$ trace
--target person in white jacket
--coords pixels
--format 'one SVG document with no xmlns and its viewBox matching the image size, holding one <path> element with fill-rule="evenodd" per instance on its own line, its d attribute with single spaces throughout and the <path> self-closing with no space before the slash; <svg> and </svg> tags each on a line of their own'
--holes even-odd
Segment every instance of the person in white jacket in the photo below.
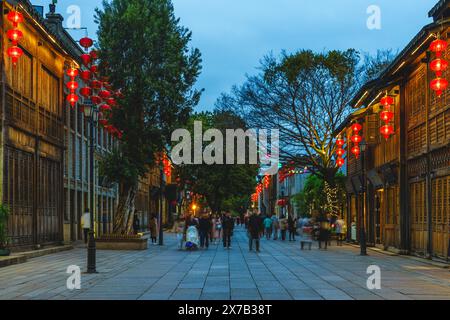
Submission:
<svg viewBox="0 0 450 320">
<path fill-rule="evenodd" d="M 88 207 L 83 214 L 81 218 L 81 222 L 83 230 L 85 244 L 87 244 L 88 240 L 88 234 L 91 227 L 90 216 L 90 212 Z"/>
</svg>

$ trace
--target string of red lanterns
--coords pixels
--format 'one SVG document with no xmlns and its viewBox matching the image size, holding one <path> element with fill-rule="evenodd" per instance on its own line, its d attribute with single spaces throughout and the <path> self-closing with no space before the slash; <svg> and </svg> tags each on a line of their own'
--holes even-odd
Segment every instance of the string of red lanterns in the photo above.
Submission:
<svg viewBox="0 0 450 320">
<path fill-rule="evenodd" d="M 448 79 L 442 78 L 442 74 L 448 67 L 448 62 L 444 59 L 442 57 L 443 52 L 445 52 L 448 46 L 447 41 L 443 40 L 439 38 L 435 40 L 430 44 L 430 51 L 435 52 L 436 58 L 430 64 L 430 69 L 436 73 L 436 78 L 431 81 L 430 85 L 432 90 L 436 92 L 437 97 L 441 97 L 442 93 L 447 89 L 448 85 Z"/>
<path fill-rule="evenodd" d="M 345 141 L 343 138 L 339 137 L 336 141 L 336 145 L 337 147 L 336 152 L 337 158 L 336 163 L 338 167 L 342 167 L 345 163 L 345 161 L 343 158 L 343 157 L 345 153 L 345 149 L 342 147 L 345 145 Z"/>
<path fill-rule="evenodd" d="M 381 99 L 380 103 L 383 109 L 384 110 L 380 112 L 380 119 L 386 123 L 380 128 L 380 132 L 383 137 L 387 140 L 388 140 L 390 136 L 394 134 L 394 129 L 392 125 L 390 123 L 391 121 L 394 117 L 394 113 L 391 109 L 391 108 L 395 103 L 395 101 L 393 97 L 389 96 L 386 94 L 386 96 Z"/>
<path fill-rule="evenodd" d="M 12 63 L 15 68 L 19 59 L 23 54 L 23 50 L 18 46 L 18 42 L 23 38 L 23 32 L 18 29 L 18 25 L 24 21 L 23 14 L 15 10 L 12 10 L 8 13 L 7 18 L 13 25 L 13 29 L 7 30 L 7 35 L 9 39 L 12 43 L 12 46 L 8 48 L 7 52 L 8 56 L 12 59 Z"/>
<path fill-rule="evenodd" d="M 116 100 L 112 98 L 112 94 L 110 91 L 112 87 L 107 81 L 107 77 L 99 77 L 98 72 L 98 66 L 96 63 L 99 57 L 99 53 L 96 49 L 89 50 L 93 45 L 94 41 L 87 37 L 83 37 L 79 42 L 81 46 L 86 50 L 81 56 L 81 61 L 82 59 L 84 69 L 80 71 L 80 78 L 84 81 L 85 85 L 84 87 L 80 89 L 80 93 L 85 99 L 89 99 L 100 111 L 99 116 L 99 124 L 110 134 L 122 140 L 123 132 L 108 122 L 111 117 L 112 107 L 117 105 Z"/>
<path fill-rule="evenodd" d="M 353 134 L 351 137 L 351 141 L 355 144 L 351 149 L 352 155 L 353 153 L 358 160 L 361 151 L 360 150 L 359 144 L 362 140 L 362 138 L 359 134 L 359 130 L 360 132 L 362 129 L 362 125 L 358 123 L 354 123 L 351 127 L 352 132 Z"/>
<path fill-rule="evenodd" d="M 66 83 L 66 87 L 68 88 L 70 92 L 67 97 L 67 100 L 73 108 L 75 106 L 79 99 L 77 94 L 76 93 L 77 87 L 78 89 L 78 84 L 76 80 L 76 76 L 77 77 L 79 73 L 77 69 L 72 67 L 68 69 L 66 73 L 67 75 L 70 79 L 70 81 Z"/>
</svg>

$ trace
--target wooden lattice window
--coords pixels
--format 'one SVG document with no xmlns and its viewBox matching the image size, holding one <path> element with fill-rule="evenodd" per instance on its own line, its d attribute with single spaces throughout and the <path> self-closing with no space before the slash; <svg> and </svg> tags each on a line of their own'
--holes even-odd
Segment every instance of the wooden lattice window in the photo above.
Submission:
<svg viewBox="0 0 450 320">
<path fill-rule="evenodd" d="M 425 181 L 415 183 L 411 184 L 410 189 L 410 210 L 413 221 L 413 223 L 417 224 L 421 224 L 426 223 L 427 217 L 425 201 L 425 185 L 426 187 Z"/>
<path fill-rule="evenodd" d="M 447 227 L 449 223 L 450 209 L 450 176 L 446 177 L 440 178 L 433 180 L 432 187 L 432 194 L 433 204 L 432 208 L 433 212 L 432 219 L 432 223 L 437 227 L 442 224 Z"/>
<path fill-rule="evenodd" d="M 59 89 L 60 91 L 59 83 L 59 79 L 54 75 L 46 68 L 42 65 L 40 76 L 40 104 L 45 110 L 57 115 L 61 114 L 60 110 L 59 101 Z"/>
<path fill-rule="evenodd" d="M 11 59 L 6 60 L 7 66 L 6 70 L 9 70 L 8 75 L 8 81 L 11 85 L 12 89 L 16 92 L 30 99 L 34 98 L 33 97 L 33 80 L 34 76 L 33 67 L 33 58 L 26 50 L 22 48 L 24 54 L 19 60 L 15 68 L 12 65 Z"/>
</svg>

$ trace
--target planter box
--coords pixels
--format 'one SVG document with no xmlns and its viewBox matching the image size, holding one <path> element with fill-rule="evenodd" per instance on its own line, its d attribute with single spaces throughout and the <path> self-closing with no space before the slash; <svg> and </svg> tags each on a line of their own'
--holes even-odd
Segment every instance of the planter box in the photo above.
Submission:
<svg viewBox="0 0 450 320">
<path fill-rule="evenodd" d="M 9 256 L 11 253 L 12 252 L 8 249 L 0 249 L 0 256 Z"/>
<path fill-rule="evenodd" d="M 96 248 L 102 250 L 146 250 L 148 247 L 148 238 L 136 237 L 137 238 L 129 237 L 122 237 L 124 238 L 113 236 L 111 237 L 106 236 L 96 239 Z"/>
</svg>

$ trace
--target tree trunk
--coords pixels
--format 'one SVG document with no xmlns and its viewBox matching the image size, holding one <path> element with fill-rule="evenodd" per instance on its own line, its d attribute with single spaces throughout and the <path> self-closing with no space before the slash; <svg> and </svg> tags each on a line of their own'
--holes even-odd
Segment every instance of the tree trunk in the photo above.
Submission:
<svg viewBox="0 0 450 320">
<path fill-rule="evenodd" d="M 119 199 L 115 217 L 114 222 L 114 226 L 113 230 L 114 234 L 130 234 L 132 230 L 135 206 L 136 186 L 121 186 L 121 190 L 119 194 Z"/>
</svg>

